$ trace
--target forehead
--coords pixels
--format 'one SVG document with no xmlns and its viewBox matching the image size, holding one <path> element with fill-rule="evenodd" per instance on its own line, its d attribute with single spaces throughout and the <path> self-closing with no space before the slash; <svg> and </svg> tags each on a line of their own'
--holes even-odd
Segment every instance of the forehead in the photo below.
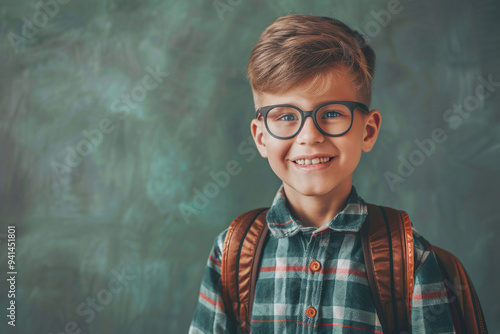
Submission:
<svg viewBox="0 0 500 334">
<path fill-rule="evenodd" d="M 263 106 L 278 104 L 292 104 L 297 106 L 306 110 L 311 110 L 316 106 L 322 103 L 332 101 L 359 101 L 359 89 L 355 84 L 352 76 L 349 70 L 345 67 L 341 67 L 324 72 L 301 82 L 286 91 L 269 93 L 252 91 L 254 100 L 255 108 L 257 109 Z"/>
</svg>

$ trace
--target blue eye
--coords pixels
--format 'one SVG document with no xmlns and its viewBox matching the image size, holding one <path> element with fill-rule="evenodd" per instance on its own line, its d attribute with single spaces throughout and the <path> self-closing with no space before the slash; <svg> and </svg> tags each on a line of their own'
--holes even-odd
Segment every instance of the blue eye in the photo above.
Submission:
<svg viewBox="0 0 500 334">
<path fill-rule="evenodd" d="M 288 121 L 294 121 L 299 119 L 295 116 L 297 115 L 291 114 L 285 114 L 281 116 L 280 115 L 279 120 Z"/>
<path fill-rule="evenodd" d="M 335 118 L 341 116 L 342 116 L 339 112 L 333 111 L 328 111 L 324 113 L 323 114 L 322 118 Z"/>
</svg>

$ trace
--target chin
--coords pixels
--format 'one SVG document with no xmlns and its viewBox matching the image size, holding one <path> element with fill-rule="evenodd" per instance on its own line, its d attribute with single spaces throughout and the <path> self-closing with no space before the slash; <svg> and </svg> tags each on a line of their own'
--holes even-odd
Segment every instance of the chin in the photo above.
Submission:
<svg viewBox="0 0 500 334">
<path fill-rule="evenodd" d="M 322 185 L 298 185 L 295 187 L 291 187 L 298 193 L 299 193 L 304 196 L 323 196 L 328 194 L 335 188 L 332 186 L 328 186 L 324 184 L 320 184 Z"/>
</svg>

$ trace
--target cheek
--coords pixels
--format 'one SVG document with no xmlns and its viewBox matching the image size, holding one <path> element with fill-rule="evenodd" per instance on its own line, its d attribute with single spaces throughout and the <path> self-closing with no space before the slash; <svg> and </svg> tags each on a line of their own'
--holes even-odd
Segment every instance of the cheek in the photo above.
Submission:
<svg viewBox="0 0 500 334">
<path fill-rule="evenodd" d="M 362 142 L 359 136 L 351 136 L 343 138 L 342 137 L 342 141 L 336 143 L 338 147 L 342 153 L 343 157 L 348 163 L 352 163 L 357 164 L 361 156 L 362 146 Z"/>
<path fill-rule="evenodd" d="M 279 143 L 275 141 L 269 141 L 267 146 L 269 155 L 268 160 L 273 169 L 278 168 L 282 168 L 285 163 L 286 165 L 286 158 L 288 158 L 287 153 L 288 155 L 288 147 L 287 145 L 283 145 L 283 143 Z"/>
</svg>

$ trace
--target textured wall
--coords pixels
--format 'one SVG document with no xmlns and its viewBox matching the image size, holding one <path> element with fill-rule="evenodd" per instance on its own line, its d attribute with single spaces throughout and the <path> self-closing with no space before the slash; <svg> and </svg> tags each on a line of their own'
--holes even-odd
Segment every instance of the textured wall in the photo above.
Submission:
<svg viewBox="0 0 500 334">
<path fill-rule="evenodd" d="M 366 200 L 407 210 L 417 229 L 431 242 L 450 250 L 463 261 L 477 287 L 491 332 L 500 332 L 500 289 L 496 282 L 500 273 L 497 238 L 500 234 L 498 207 L 500 159 L 500 90 L 498 1 L 459 1 L 403 0 L 389 18 L 376 15 L 389 6 L 390 0 L 267 1 L 233 0 L 207 1 L 141 0 L 61 0 L 39 1 L 0 0 L 0 273 L 7 273 L 7 225 L 16 225 L 16 328 L 18 333 L 70 333 L 78 329 L 83 333 L 186 333 L 196 303 L 200 282 L 212 240 L 241 211 L 269 205 L 280 183 L 266 162 L 258 154 L 248 135 L 253 106 L 245 73 L 248 56 L 263 29 L 278 16 L 295 13 L 335 16 L 367 34 L 379 58 L 372 105 L 383 113 L 382 131 L 375 149 L 363 157 L 353 182 Z M 0 331 L 7 332 L 7 284 L 3 278 L 0 284 Z M 233 170 L 228 184 L 210 188 L 213 174 L 227 169 Z M 434 134 L 435 149 L 424 154 L 415 141 L 429 142 Z M 206 190 L 213 196 L 204 199 L 198 192 Z"/>
</svg>

